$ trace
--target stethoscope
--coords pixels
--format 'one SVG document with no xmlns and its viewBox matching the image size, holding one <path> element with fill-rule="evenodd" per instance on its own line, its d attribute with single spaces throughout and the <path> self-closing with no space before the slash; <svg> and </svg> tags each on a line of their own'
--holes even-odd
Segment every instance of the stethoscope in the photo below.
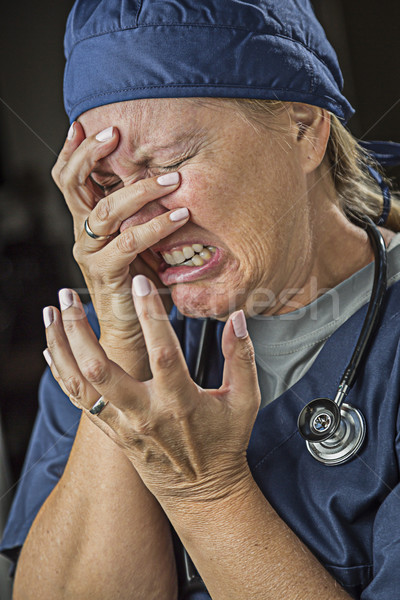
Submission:
<svg viewBox="0 0 400 600">
<path fill-rule="evenodd" d="M 370 300 L 362 328 L 350 361 L 341 378 L 334 400 L 327 398 L 317 398 L 308 403 L 300 413 L 297 424 L 300 435 L 305 439 L 307 448 L 313 458 L 327 466 L 332 466 L 342 464 L 352 459 L 360 449 L 365 438 L 366 430 L 365 420 L 361 411 L 344 402 L 356 380 L 359 366 L 366 355 L 379 315 L 387 284 L 387 256 L 385 242 L 378 228 L 368 217 L 364 216 L 361 220 L 363 221 L 373 249 L 375 258 L 374 279 Z"/>
<path fill-rule="evenodd" d="M 342 464 L 352 459 L 360 449 L 365 439 L 366 429 L 365 420 L 360 410 L 344 402 L 355 382 L 360 364 L 366 355 L 380 312 L 387 285 L 387 254 L 384 240 L 378 228 L 368 216 L 358 218 L 364 225 L 373 249 L 375 259 L 373 286 L 367 311 L 360 334 L 350 361 L 341 378 L 334 400 L 327 398 L 318 398 L 311 401 L 301 410 L 297 423 L 299 433 L 306 441 L 306 446 L 312 457 L 325 465 L 330 466 Z M 181 545 L 179 558 L 182 595 L 180 600 L 197 591 L 206 591 L 205 585 L 186 551 Z M 206 318 L 202 327 L 194 372 L 194 379 L 202 388 L 205 382 L 206 363 L 213 337 L 215 321 Z"/>
</svg>

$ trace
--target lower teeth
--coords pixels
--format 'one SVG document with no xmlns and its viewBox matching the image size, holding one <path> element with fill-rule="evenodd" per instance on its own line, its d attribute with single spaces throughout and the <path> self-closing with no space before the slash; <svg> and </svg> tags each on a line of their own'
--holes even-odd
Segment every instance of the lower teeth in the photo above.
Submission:
<svg viewBox="0 0 400 600">
<path fill-rule="evenodd" d="M 198 253 L 193 256 L 189 259 L 181 263 L 173 265 L 169 265 L 174 267 L 181 266 L 201 266 L 205 264 L 212 256 L 215 252 L 217 248 L 210 246 L 209 247 L 205 247 Z"/>
<path fill-rule="evenodd" d="M 203 259 L 200 255 L 197 254 L 193 256 L 191 260 L 195 266 L 201 266 L 203 265 L 205 261 Z"/>
</svg>

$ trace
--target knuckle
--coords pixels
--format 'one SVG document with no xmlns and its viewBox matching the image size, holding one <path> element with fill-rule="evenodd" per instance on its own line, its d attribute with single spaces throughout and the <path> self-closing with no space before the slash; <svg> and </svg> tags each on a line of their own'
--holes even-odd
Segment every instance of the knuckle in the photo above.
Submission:
<svg viewBox="0 0 400 600">
<path fill-rule="evenodd" d="M 177 348 L 170 346 L 164 346 L 152 350 L 152 361 L 155 367 L 160 370 L 168 370 L 172 369 L 175 365 L 177 360 L 178 354 Z"/>
<path fill-rule="evenodd" d="M 62 189 L 66 184 L 67 175 L 66 170 L 64 167 L 59 173 L 58 176 L 59 187 Z"/>
<path fill-rule="evenodd" d="M 239 360 L 241 360 L 244 362 L 249 363 L 253 363 L 255 360 L 255 355 L 254 348 L 252 344 L 248 342 L 247 342 L 243 344 L 240 344 L 237 355 Z"/>
<path fill-rule="evenodd" d="M 140 181 L 140 193 L 145 195 L 150 194 L 156 190 L 154 181 L 150 178 L 146 178 L 141 180 Z"/>
<path fill-rule="evenodd" d="M 78 401 L 83 399 L 84 386 L 82 380 L 78 377 L 73 375 L 64 379 L 64 384 L 66 389 L 71 396 Z"/>
<path fill-rule="evenodd" d="M 82 250 L 78 243 L 74 243 L 72 251 L 73 257 L 78 264 L 81 264 L 82 260 Z"/>
<path fill-rule="evenodd" d="M 163 220 L 159 219 L 153 219 L 149 224 L 151 232 L 157 236 L 157 237 L 161 237 L 163 233 L 165 228 L 165 224 Z"/>
<path fill-rule="evenodd" d="M 52 178 L 57 185 L 59 185 L 59 178 L 60 170 L 58 164 L 56 162 L 51 171 L 51 174 Z"/>
<path fill-rule="evenodd" d="M 117 246 L 118 250 L 124 253 L 129 252 L 135 251 L 137 247 L 136 239 L 134 233 L 129 229 L 121 233 L 117 238 Z"/>
<path fill-rule="evenodd" d="M 153 426 L 151 422 L 147 419 L 145 418 L 138 418 L 135 424 L 135 428 L 136 432 L 139 436 L 142 436 L 146 437 L 150 436 L 153 431 Z"/>
<path fill-rule="evenodd" d="M 47 344 L 49 351 L 52 356 L 55 356 L 59 348 L 59 345 L 57 339 L 51 335 L 51 328 L 48 328 L 50 329 L 46 332 L 47 336 Z"/>
<path fill-rule="evenodd" d="M 108 221 L 109 218 L 112 211 L 111 201 L 107 198 L 104 198 L 97 204 L 94 213 L 95 213 L 95 217 L 98 221 L 103 223 Z"/>
<path fill-rule="evenodd" d="M 63 323 L 64 331 L 66 334 L 68 338 L 69 334 L 73 334 L 75 330 L 75 324 L 76 318 L 73 317 L 76 316 L 72 314 L 68 314 L 68 316 L 63 315 Z"/>
<path fill-rule="evenodd" d="M 161 414 L 162 420 L 160 417 L 160 425 L 163 426 L 175 423 L 183 423 L 188 421 L 195 410 L 195 407 L 191 404 L 187 402 L 182 403 L 178 400 L 171 403 L 171 405 L 163 410 Z M 175 396 L 179 397 L 182 392 L 184 396 L 184 389 L 180 392 L 175 392 Z"/>
<path fill-rule="evenodd" d="M 108 379 L 108 372 L 106 366 L 104 362 L 98 359 L 90 359 L 85 362 L 81 367 L 82 373 L 87 380 L 92 383 L 100 385 L 105 383 Z"/>
</svg>

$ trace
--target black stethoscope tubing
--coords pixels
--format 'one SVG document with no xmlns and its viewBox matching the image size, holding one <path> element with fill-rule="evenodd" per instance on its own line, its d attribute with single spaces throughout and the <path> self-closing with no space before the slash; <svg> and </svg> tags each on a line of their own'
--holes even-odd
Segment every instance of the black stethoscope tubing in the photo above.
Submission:
<svg viewBox="0 0 400 600">
<path fill-rule="evenodd" d="M 377 227 L 369 217 L 365 216 L 362 219 L 366 226 L 366 230 L 370 240 L 374 253 L 375 260 L 374 279 L 369 305 L 365 319 L 351 359 L 343 374 L 339 387 L 346 385 L 350 390 L 357 376 L 359 366 L 361 361 L 365 354 L 368 345 L 378 321 L 383 300 L 387 286 L 387 255 L 385 243 L 382 235 Z"/>
</svg>

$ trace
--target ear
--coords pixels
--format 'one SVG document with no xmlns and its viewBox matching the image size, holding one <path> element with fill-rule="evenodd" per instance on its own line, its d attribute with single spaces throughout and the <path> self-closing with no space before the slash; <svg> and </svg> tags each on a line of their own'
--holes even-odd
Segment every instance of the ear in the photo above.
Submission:
<svg viewBox="0 0 400 600">
<path fill-rule="evenodd" d="M 296 103 L 292 103 L 290 109 L 292 135 L 294 144 L 297 146 L 299 158 L 303 167 L 304 173 L 310 173 L 319 167 L 325 155 L 327 145 L 330 133 L 330 114 L 324 109 L 306 104 Z"/>
</svg>

